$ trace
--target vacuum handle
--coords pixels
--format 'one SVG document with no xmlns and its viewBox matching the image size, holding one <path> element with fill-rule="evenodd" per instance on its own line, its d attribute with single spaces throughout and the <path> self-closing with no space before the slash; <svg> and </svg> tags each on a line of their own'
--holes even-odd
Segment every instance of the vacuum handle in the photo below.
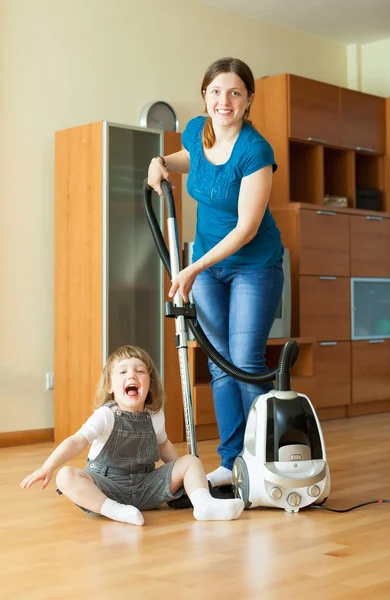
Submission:
<svg viewBox="0 0 390 600">
<path fill-rule="evenodd" d="M 171 183 L 167 180 L 161 180 L 161 186 L 165 200 L 166 204 L 167 214 L 167 218 L 176 218 L 175 205 L 172 188 Z"/>
</svg>

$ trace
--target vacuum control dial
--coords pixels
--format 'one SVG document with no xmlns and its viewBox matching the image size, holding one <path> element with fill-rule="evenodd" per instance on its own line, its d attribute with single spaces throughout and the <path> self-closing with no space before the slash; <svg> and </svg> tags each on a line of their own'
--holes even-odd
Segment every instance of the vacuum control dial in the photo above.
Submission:
<svg viewBox="0 0 390 600">
<path fill-rule="evenodd" d="M 298 507 L 301 502 L 301 498 L 300 494 L 296 492 L 293 492 L 289 494 L 287 498 L 287 503 L 292 507 Z"/>
<path fill-rule="evenodd" d="M 282 493 L 281 489 L 277 487 L 273 487 L 270 491 L 270 497 L 274 500 L 278 500 L 281 498 L 282 494 Z"/>
</svg>

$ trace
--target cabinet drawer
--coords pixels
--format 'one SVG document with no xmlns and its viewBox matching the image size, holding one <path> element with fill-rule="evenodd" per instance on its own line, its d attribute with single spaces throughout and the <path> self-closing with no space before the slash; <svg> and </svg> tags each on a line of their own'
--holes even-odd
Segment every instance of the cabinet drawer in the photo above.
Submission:
<svg viewBox="0 0 390 600">
<path fill-rule="evenodd" d="M 320 341 L 341 341 L 350 339 L 350 279 L 345 277 L 331 277 L 327 278 L 306 276 L 299 276 L 299 291 L 300 337 L 312 337 Z"/>
<path fill-rule="evenodd" d="M 378 339 L 370 341 L 366 341 L 352 342 L 352 403 L 363 403 L 373 401 L 390 400 L 390 340 L 379 341 Z"/>
<path fill-rule="evenodd" d="M 314 364 L 316 385 L 315 396 L 313 400 L 314 406 L 320 408 L 351 404 L 351 346 L 350 342 L 324 342 L 316 344 L 314 352 Z"/>
<path fill-rule="evenodd" d="M 390 277 L 390 219 L 374 215 L 370 216 L 350 216 L 351 238 L 351 277 Z"/>
<path fill-rule="evenodd" d="M 299 238 L 300 242 L 299 271 L 301 275 L 322 275 L 349 276 L 350 262 L 350 253 L 349 216 L 328 210 L 301 210 L 299 221 Z"/>
</svg>

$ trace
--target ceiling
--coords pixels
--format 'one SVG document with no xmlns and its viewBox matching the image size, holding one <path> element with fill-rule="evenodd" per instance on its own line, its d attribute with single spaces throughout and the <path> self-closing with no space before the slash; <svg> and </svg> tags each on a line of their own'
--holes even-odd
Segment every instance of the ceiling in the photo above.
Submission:
<svg viewBox="0 0 390 600">
<path fill-rule="evenodd" d="M 363 44 L 390 38 L 390 0 L 199 0 L 203 3 L 233 11 L 233 12 L 285 27 L 297 30 L 346 44 Z"/>
</svg>

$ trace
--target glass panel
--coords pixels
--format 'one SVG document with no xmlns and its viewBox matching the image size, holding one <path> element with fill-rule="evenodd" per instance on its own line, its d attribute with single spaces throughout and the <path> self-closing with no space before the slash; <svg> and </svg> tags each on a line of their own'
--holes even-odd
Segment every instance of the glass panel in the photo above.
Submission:
<svg viewBox="0 0 390 600">
<path fill-rule="evenodd" d="M 390 279 L 352 278 L 352 339 L 390 338 Z"/>
<path fill-rule="evenodd" d="M 162 278 L 162 265 L 149 228 L 142 203 L 142 186 L 152 157 L 161 154 L 161 135 L 157 133 L 109 125 L 108 178 L 108 302 L 108 353 L 110 354 L 121 345 L 126 344 L 138 345 L 148 352 L 162 375 L 162 315 L 163 311 Z M 153 194 L 154 209 L 161 225 L 161 203 L 157 194 Z"/>
</svg>

